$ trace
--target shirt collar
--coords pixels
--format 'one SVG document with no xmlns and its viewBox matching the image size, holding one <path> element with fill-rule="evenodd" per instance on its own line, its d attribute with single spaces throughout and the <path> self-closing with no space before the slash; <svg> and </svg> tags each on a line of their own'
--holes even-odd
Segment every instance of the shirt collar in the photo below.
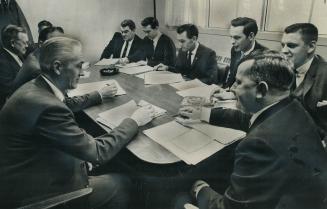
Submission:
<svg viewBox="0 0 327 209">
<path fill-rule="evenodd" d="M 250 126 L 252 126 L 252 125 L 257 118 L 266 110 L 278 103 L 281 101 L 276 101 L 278 102 L 275 102 L 263 108 L 257 112 L 253 114 L 250 120 Z"/>
<path fill-rule="evenodd" d="M 63 102 L 65 98 L 64 94 L 48 79 L 46 77 L 42 75 L 42 77 L 47 83 L 50 87 L 53 92 L 58 99 Z"/>
<path fill-rule="evenodd" d="M 195 44 L 195 48 L 193 49 L 191 53 L 193 54 L 191 55 L 195 55 L 199 46 L 199 42 L 197 41 Z"/>
<path fill-rule="evenodd" d="M 158 34 L 157 35 L 153 40 L 154 43 L 157 43 L 162 34 L 158 29 Z"/>
<path fill-rule="evenodd" d="M 241 52 L 243 53 L 243 56 L 247 56 L 249 54 L 254 50 L 255 46 L 255 40 L 252 44 L 251 48 L 245 52 Z"/>
<path fill-rule="evenodd" d="M 21 59 L 15 54 L 6 48 L 3 49 L 8 52 L 15 60 L 20 67 L 22 67 L 23 64 Z"/>
<path fill-rule="evenodd" d="M 296 69 L 296 73 L 299 74 L 306 74 L 306 73 L 309 69 L 313 61 L 314 56 L 313 58 L 312 56 L 312 58 L 302 65 Z"/>
</svg>

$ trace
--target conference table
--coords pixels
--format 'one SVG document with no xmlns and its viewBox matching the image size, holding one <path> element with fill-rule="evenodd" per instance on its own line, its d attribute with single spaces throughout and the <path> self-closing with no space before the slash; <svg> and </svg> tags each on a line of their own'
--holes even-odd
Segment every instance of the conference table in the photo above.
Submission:
<svg viewBox="0 0 327 209">
<path fill-rule="evenodd" d="M 129 150 L 125 148 L 107 165 L 95 171 L 95 175 L 107 172 L 123 172 L 129 174 L 137 184 L 135 194 L 139 197 L 135 199 L 142 200 L 138 204 L 145 208 L 168 208 L 171 201 L 178 192 L 189 191 L 194 181 L 198 179 L 203 179 L 207 181 L 221 193 L 226 188 L 233 163 L 233 153 L 236 143 L 226 147 L 210 157 L 196 165 L 189 165 L 179 160 L 169 163 L 152 163 L 140 158 Z M 167 113 L 154 119 L 149 123 L 139 129 L 139 133 L 134 140 L 145 136 L 142 131 L 168 122 L 173 120 L 178 113 L 178 109 L 183 98 L 176 93 L 176 89 L 167 84 L 155 85 L 144 85 L 144 80 L 134 75 L 130 75 L 121 73 L 111 76 L 101 76 L 99 72 L 105 66 L 94 66 L 88 69 L 91 75 L 87 78 L 81 78 L 79 83 L 85 83 L 112 79 L 117 81 L 122 88 L 126 91 L 126 95 L 117 96 L 99 105 L 88 108 L 84 112 L 83 123 L 88 132 L 93 132 L 93 135 L 98 136 L 109 130 L 95 121 L 99 113 L 126 103 L 131 100 L 138 102 L 144 100 L 152 104 L 167 110 Z"/>
</svg>

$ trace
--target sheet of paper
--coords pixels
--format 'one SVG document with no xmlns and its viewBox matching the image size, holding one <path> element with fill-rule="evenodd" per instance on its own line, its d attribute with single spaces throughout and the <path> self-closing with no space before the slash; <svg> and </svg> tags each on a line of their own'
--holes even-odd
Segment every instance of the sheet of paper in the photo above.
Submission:
<svg viewBox="0 0 327 209">
<path fill-rule="evenodd" d="M 112 58 L 108 59 L 103 59 L 99 61 L 96 63 L 95 64 L 95 65 L 102 66 L 108 65 L 112 65 L 116 64 L 119 60 L 119 58 Z"/>
<path fill-rule="evenodd" d="M 128 74 L 134 75 L 143 73 L 153 71 L 153 67 L 151 67 L 147 65 L 143 66 L 127 67 L 129 68 L 124 67 L 119 69 L 119 71 L 123 73 Z"/>
<path fill-rule="evenodd" d="M 134 62 L 123 65 L 121 64 L 117 64 L 116 67 L 123 68 L 128 68 L 140 66 L 145 65 L 147 64 L 141 61 L 139 62 Z"/>
<path fill-rule="evenodd" d="M 226 146 L 216 141 L 211 139 L 204 134 L 193 129 L 188 128 L 174 121 L 143 131 L 143 133 L 161 145 L 188 164 L 192 164 L 195 165 Z"/>
<path fill-rule="evenodd" d="M 146 73 L 144 73 L 136 75 L 136 77 L 140 78 L 144 80 L 145 74 Z"/>
<path fill-rule="evenodd" d="M 214 107 L 215 108 L 220 108 L 218 107 L 232 109 L 237 109 L 236 104 L 236 100 L 217 100 L 216 102 L 215 100 Z"/>
<path fill-rule="evenodd" d="M 166 164 L 181 161 L 181 159 L 176 156 L 162 146 L 160 145 L 143 134 L 139 134 L 137 138 L 137 139 L 132 140 L 127 146 L 127 150 L 128 149 L 135 155 L 139 158 L 147 162 L 158 164 Z"/>
<path fill-rule="evenodd" d="M 166 71 L 153 71 L 155 72 L 150 72 L 145 74 L 144 80 L 144 84 L 148 85 L 161 84 L 167 84 L 180 82 L 184 81 L 183 77 L 179 74 Z"/>
<path fill-rule="evenodd" d="M 208 85 L 202 82 L 198 79 L 193 79 L 195 80 L 185 81 L 184 82 L 169 84 L 173 87 L 179 91 L 180 91 L 192 88 L 207 86 Z"/>
<path fill-rule="evenodd" d="M 212 85 L 200 87 L 192 88 L 185 90 L 175 92 L 183 97 L 190 96 L 195 96 L 207 98 L 206 99 L 208 102 L 210 99 L 211 92 L 218 86 L 213 84 Z"/>
<path fill-rule="evenodd" d="M 71 97 L 74 96 L 81 95 L 95 91 L 99 90 L 107 84 L 115 82 L 114 83 L 116 84 L 117 88 L 117 96 L 126 94 L 125 90 L 122 88 L 116 80 L 107 80 L 103 81 L 87 83 L 78 84 L 77 88 L 69 91 L 67 94 Z"/>
<path fill-rule="evenodd" d="M 166 110 L 159 107 L 151 104 L 148 102 L 144 100 L 140 100 L 138 104 L 138 106 L 142 106 L 141 107 L 148 105 L 152 105 L 154 109 L 155 113 L 154 117 L 158 117 L 168 112 Z"/>
<path fill-rule="evenodd" d="M 227 145 L 232 143 L 236 141 L 245 137 L 246 133 L 242 131 L 233 129 L 227 128 L 211 125 L 207 123 L 201 122 L 202 123 L 198 123 L 190 124 L 189 126 L 198 131 L 206 135 L 210 138 L 215 140 L 222 144 Z"/>
</svg>

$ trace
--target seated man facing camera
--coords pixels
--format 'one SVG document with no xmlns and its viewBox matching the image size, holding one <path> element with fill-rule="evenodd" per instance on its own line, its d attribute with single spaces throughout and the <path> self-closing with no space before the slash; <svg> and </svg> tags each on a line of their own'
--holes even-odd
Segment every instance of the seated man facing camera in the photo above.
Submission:
<svg viewBox="0 0 327 209">
<path fill-rule="evenodd" d="M 65 37 L 55 37 L 45 42 L 40 50 L 40 63 L 42 74 L 34 80 L 27 83 L 10 97 L 0 113 L 0 199 L 0 208 L 15 208 L 45 199 L 54 196 L 90 186 L 94 190 L 88 198 L 91 208 L 111 208 L 115 209 L 128 207 L 129 191 L 129 180 L 118 174 L 110 174 L 88 177 L 84 160 L 91 163 L 95 166 L 105 164 L 121 150 L 125 145 L 131 141 L 138 131 L 138 127 L 148 123 L 154 117 L 154 111 L 152 106 L 143 107 L 135 111 L 131 117 L 125 120 L 116 128 L 109 133 L 95 139 L 78 127 L 72 112 L 63 102 L 65 90 L 76 88 L 79 78 L 83 61 L 81 43 L 77 40 Z M 73 205 L 71 208 L 80 208 Z"/>
<path fill-rule="evenodd" d="M 193 203 L 198 204 L 199 208 L 222 209 L 240 209 L 244 208 L 259 209 L 273 209 L 277 208 L 290 209 L 319 209 L 326 208 L 327 174 L 327 156 L 324 150 L 314 122 L 298 100 L 290 97 L 290 89 L 294 79 L 293 66 L 284 55 L 274 52 L 266 52 L 261 55 L 250 57 L 240 63 L 236 76 L 236 80 L 231 89 L 236 96 L 238 110 L 224 109 L 213 109 L 203 108 L 198 109 L 187 107 L 180 109 L 181 115 L 194 119 L 201 119 L 212 124 L 247 131 L 247 136 L 236 146 L 234 167 L 230 180 L 230 185 L 223 196 L 216 192 L 206 183 L 198 180 L 193 186 L 192 193 L 195 199 Z M 186 196 L 182 196 L 177 199 L 176 208 L 183 208 L 184 202 L 193 201 Z"/>
<path fill-rule="evenodd" d="M 157 70 L 168 70 L 173 72 L 180 73 L 185 76 L 191 79 L 199 78 L 203 82 L 207 84 L 215 83 L 216 81 L 218 67 L 217 69 L 216 53 L 211 49 L 203 45 L 198 42 L 198 36 L 199 32 L 196 26 L 192 24 L 186 24 L 178 27 L 177 30 L 177 39 L 181 45 L 181 49 L 179 51 L 175 65 L 169 66 L 162 63 L 154 67 Z"/>
</svg>

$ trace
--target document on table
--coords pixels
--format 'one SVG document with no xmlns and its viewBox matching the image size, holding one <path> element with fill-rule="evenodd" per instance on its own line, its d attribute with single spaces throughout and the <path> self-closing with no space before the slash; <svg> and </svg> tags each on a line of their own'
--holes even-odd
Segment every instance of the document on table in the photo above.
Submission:
<svg viewBox="0 0 327 209">
<path fill-rule="evenodd" d="M 183 97 L 190 96 L 194 96 L 203 97 L 208 101 L 210 100 L 210 96 L 212 91 L 218 86 L 213 84 L 211 85 L 209 85 L 200 87 L 192 88 L 180 91 L 177 91 L 176 93 Z"/>
<path fill-rule="evenodd" d="M 106 126 L 112 129 L 116 127 L 125 119 L 131 117 L 131 116 L 134 112 L 134 111 L 143 106 L 150 105 L 151 105 L 151 104 L 143 100 L 141 100 L 137 106 L 136 102 L 133 100 L 130 101 L 117 107 L 98 114 L 99 117 L 96 120 Z M 152 105 L 153 106 L 155 113 L 155 117 L 158 117 L 166 113 L 167 111 L 159 107 Z"/>
<path fill-rule="evenodd" d="M 205 159 L 209 157 L 229 144 L 235 141 L 244 137 L 245 133 L 241 131 L 231 129 L 227 129 L 203 123 L 195 124 L 189 127 L 186 127 L 174 121 L 168 123 L 143 131 L 144 134 L 161 145 L 181 159 L 188 164 L 192 164 L 195 165 Z"/>
<path fill-rule="evenodd" d="M 125 90 L 122 88 L 116 80 L 104 80 L 106 81 L 101 81 L 95 82 L 78 84 L 77 88 L 72 90 L 68 91 L 67 95 L 71 97 L 74 96 L 81 95 L 92 92 L 93 91 L 97 91 L 99 90 L 107 84 L 114 83 L 116 84 L 117 88 L 117 96 L 126 94 Z"/>
<path fill-rule="evenodd" d="M 153 67 L 151 67 L 147 65 L 142 65 L 144 66 L 127 67 L 128 68 L 124 67 L 123 67 L 118 70 L 122 73 L 128 74 L 135 75 L 147 72 L 153 71 Z"/>
<path fill-rule="evenodd" d="M 117 62 L 118 64 L 119 58 L 111 58 L 109 59 L 102 59 L 96 63 L 94 64 L 97 65 L 103 66 L 110 65 L 115 65 Z"/>
<path fill-rule="evenodd" d="M 146 73 L 144 77 L 144 84 L 148 85 L 161 84 L 167 84 L 180 82 L 184 81 L 183 76 L 182 78 L 181 74 L 169 72 L 167 71 L 155 71 L 147 73 Z"/>
<path fill-rule="evenodd" d="M 179 91 L 180 91 L 192 88 L 201 87 L 207 86 L 208 85 L 202 82 L 198 79 L 194 79 L 194 80 L 185 81 L 178 83 L 168 84 L 173 87 Z"/>
</svg>

